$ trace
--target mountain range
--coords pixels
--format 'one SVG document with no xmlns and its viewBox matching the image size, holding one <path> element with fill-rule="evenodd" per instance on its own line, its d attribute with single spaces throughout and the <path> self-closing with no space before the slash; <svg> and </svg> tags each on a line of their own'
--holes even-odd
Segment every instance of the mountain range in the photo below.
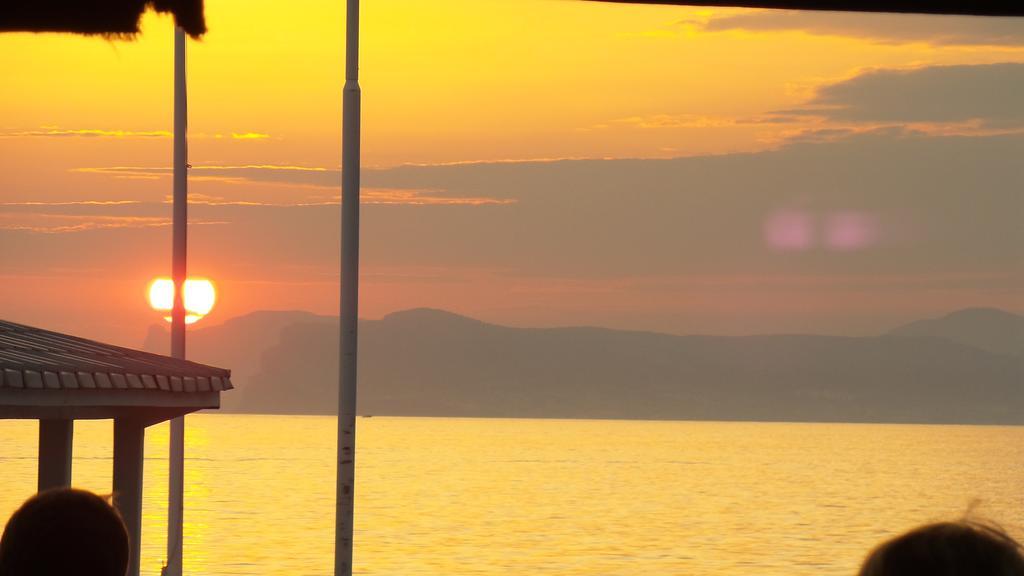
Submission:
<svg viewBox="0 0 1024 576">
<path fill-rule="evenodd" d="M 976 308 L 904 325 L 879 336 L 855 337 L 813 335 L 687 336 L 586 327 L 516 328 L 491 324 L 440 310 L 416 309 L 393 313 L 379 320 L 360 320 L 358 412 L 366 415 L 734 420 L 1024 424 L 1024 316 L 1000 310 Z M 236 389 L 223 396 L 224 411 L 301 414 L 335 414 L 337 407 L 338 318 L 293 311 L 262 311 L 188 332 L 188 358 L 200 362 L 231 368 Z M 143 345 L 147 351 L 167 351 L 167 327 L 152 326 Z"/>
</svg>

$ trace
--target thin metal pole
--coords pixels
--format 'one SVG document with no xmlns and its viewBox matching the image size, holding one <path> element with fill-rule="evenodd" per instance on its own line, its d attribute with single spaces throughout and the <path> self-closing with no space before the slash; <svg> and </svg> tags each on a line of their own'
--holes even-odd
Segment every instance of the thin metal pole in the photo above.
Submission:
<svg viewBox="0 0 1024 576">
<path fill-rule="evenodd" d="M 346 79 L 343 98 L 342 187 L 342 206 L 340 324 L 340 377 L 338 428 L 335 558 L 335 576 L 352 576 L 355 458 L 355 425 L 357 369 L 360 195 L 360 115 L 361 97 L 358 78 L 359 22 L 359 0 L 347 0 L 346 47 Z"/>
<path fill-rule="evenodd" d="M 174 46 L 174 132 L 173 159 L 173 236 L 172 275 L 175 288 L 174 302 L 172 312 L 171 357 L 185 360 L 185 328 L 184 285 L 187 274 L 187 124 L 186 55 L 186 35 L 180 27 L 176 27 Z M 163 574 L 167 576 L 181 576 L 182 570 L 184 463 L 184 439 L 185 425 L 183 416 L 172 419 L 170 424 L 167 559 Z"/>
</svg>

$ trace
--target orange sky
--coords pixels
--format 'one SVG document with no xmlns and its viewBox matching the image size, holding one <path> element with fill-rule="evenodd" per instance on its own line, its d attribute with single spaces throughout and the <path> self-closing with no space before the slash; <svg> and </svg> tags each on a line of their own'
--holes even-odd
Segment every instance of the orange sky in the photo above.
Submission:
<svg viewBox="0 0 1024 576">
<path fill-rule="evenodd" d="M 781 27 L 754 11 L 618 5 L 560 0 L 376 0 L 363 5 L 362 80 L 364 104 L 363 162 L 385 181 L 402 179 L 388 169 L 404 165 L 576 158 L 665 158 L 765 151 L 783 148 L 815 130 L 869 131 L 894 123 L 786 114 L 812 102 L 821 89 L 882 70 L 918 70 L 937 66 L 1024 62 L 1024 27 L 1010 21 L 890 16 L 880 20 L 849 15 L 797 16 Z M 208 36 L 189 45 L 191 190 L 198 201 L 286 205 L 333 202 L 337 188 L 314 180 L 316 171 L 275 171 L 275 177 L 227 177 L 215 167 L 267 166 L 335 171 L 339 163 L 344 18 L 339 1 L 290 2 L 207 1 Z M 0 53 L 8 55 L 0 72 L 0 202 L 162 202 L 169 193 L 171 108 L 171 28 L 169 18 L 149 14 L 135 42 L 53 35 L 7 34 L 0 37 Z M 682 266 L 639 277 L 626 266 L 564 275 L 554 270 L 533 270 L 498 244 L 491 258 L 400 257 L 369 247 L 363 311 L 371 317 L 411 306 L 436 305 L 510 324 L 588 323 L 676 331 L 758 331 L 772 328 L 866 332 L 892 321 L 973 302 L 1013 306 L 1020 294 L 909 297 L 905 294 L 879 298 L 855 288 L 844 313 L 834 311 L 838 296 L 804 287 L 817 298 L 777 296 L 762 290 L 721 298 L 721 289 L 680 289 L 678 281 L 698 272 Z M 2 314 L 14 320 L 81 330 L 134 346 L 152 317 L 142 300 L 147 279 L 165 273 L 170 253 L 168 213 L 22 206 L 0 212 L 5 276 Z M 213 216 L 194 211 L 192 269 L 221 282 L 223 297 L 211 320 L 262 308 L 297 308 L 336 313 L 336 230 L 323 230 L 323 254 L 267 252 L 255 260 L 237 234 L 211 231 L 232 226 L 234 216 Z M 370 201 L 415 205 L 432 214 L 445 210 L 502 209 L 491 188 L 371 184 Z M 964 120 L 895 122 L 918 130 L 979 136 L 1018 130 L 968 117 Z M 47 256 L 94 244 L 120 246 L 120 252 L 51 261 Z M 281 235 L 286 246 L 296 231 L 269 226 L 264 233 Z M 390 212 L 372 212 L 367 222 L 394 221 Z M 471 243 L 477 233 L 469 219 L 460 242 Z M 527 200 L 511 196 L 503 204 L 510 211 Z M 760 320 L 737 320 L 739 314 L 763 313 Z M 622 232 L 636 235 L 643 217 Z M 408 226 L 385 224 L 400 237 Z"/>
</svg>

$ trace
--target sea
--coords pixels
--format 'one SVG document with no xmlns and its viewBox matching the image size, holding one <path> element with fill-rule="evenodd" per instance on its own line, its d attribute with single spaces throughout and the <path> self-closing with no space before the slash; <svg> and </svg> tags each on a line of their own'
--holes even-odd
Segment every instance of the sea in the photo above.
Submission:
<svg viewBox="0 0 1024 576">
<path fill-rule="evenodd" d="M 996 521 L 1018 537 L 1024 534 L 1024 427 L 840 424 L 365 417 L 358 419 L 355 572 L 364 575 L 426 576 L 489 575 L 854 575 L 865 553 L 876 543 L 920 523 L 968 516 Z M 336 421 L 333 417 L 203 414 L 186 418 L 185 573 L 192 575 L 329 575 L 333 571 Z M 147 430 L 146 446 L 142 573 L 157 576 L 165 555 L 168 429 L 165 423 Z M 4 521 L 36 487 L 37 423 L 0 420 L 0 518 Z M 112 424 L 108 421 L 78 421 L 75 426 L 73 485 L 109 494 L 111 484 Z"/>
</svg>

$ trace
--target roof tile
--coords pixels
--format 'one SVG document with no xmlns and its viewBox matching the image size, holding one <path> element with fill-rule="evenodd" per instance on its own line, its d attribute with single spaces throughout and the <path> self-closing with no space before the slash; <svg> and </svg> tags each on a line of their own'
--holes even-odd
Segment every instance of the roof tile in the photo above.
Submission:
<svg viewBox="0 0 1024 576">
<path fill-rule="evenodd" d="M 22 372 L 10 369 L 5 369 L 5 383 L 7 388 L 23 388 Z"/>
<path fill-rule="evenodd" d="M 79 387 L 77 380 L 75 376 L 72 372 L 63 371 L 59 374 L 62 387 L 66 389 L 78 389 Z"/>
<path fill-rule="evenodd" d="M 43 375 L 45 387 L 49 389 L 61 389 L 61 384 L 60 379 L 57 373 L 50 371 L 45 371 Z"/>
<path fill-rule="evenodd" d="M 130 373 L 125 375 L 128 382 L 129 388 L 134 389 L 143 389 L 144 385 L 138 375 Z"/>
<path fill-rule="evenodd" d="M 97 372 L 93 375 L 99 389 L 109 389 L 113 387 L 113 385 L 109 377 L 106 373 L 102 372 Z"/>
<path fill-rule="evenodd" d="M 40 372 L 32 370 L 25 370 L 23 373 L 25 387 L 27 388 L 40 389 L 44 387 L 43 379 Z"/>
<path fill-rule="evenodd" d="M 90 373 L 86 372 L 78 372 L 77 377 L 79 384 L 82 388 L 89 389 L 94 389 L 97 387 L 95 381 L 93 377 Z"/>
</svg>

